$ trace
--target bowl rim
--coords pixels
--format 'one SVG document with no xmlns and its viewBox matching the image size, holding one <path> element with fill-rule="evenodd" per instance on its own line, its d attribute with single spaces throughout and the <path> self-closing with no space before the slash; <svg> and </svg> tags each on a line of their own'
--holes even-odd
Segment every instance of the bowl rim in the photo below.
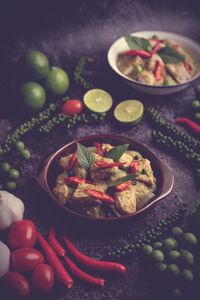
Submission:
<svg viewBox="0 0 200 300">
<path fill-rule="evenodd" d="M 126 220 L 139 215 L 143 213 L 165 197 L 170 194 L 173 189 L 174 185 L 174 175 L 170 167 L 159 158 L 147 145 L 143 144 L 125 136 L 116 135 L 108 134 L 97 134 L 91 135 L 85 137 L 81 137 L 74 140 L 66 144 L 60 148 L 48 157 L 45 161 L 43 165 L 42 174 L 42 179 L 40 175 L 35 178 L 40 185 L 49 195 L 54 202 L 63 210 L 80 219 L 88 220 L 98 222 L 106 222 L 121 221 Z M 157 195 L 155 199 L 150 202 L 145 206 L 134 213 L 121 216 L 122 217 L 113 217 L 107 218 L 103 217 L 99 218 L 95 218 L 88 216 L 80 214 L 72 210 L 58 201 L 57 197 L 54 194 L 48 183 L 48 176 L 49 168 L 51 164 L 57 157 L 60 154 L 66 149 L 71 146 L 78 142 L 82 142 L 94 139 L 99 139 L 97 138 L 113 139 L 118 140 L 125 139 L 131 143 L 143 148 L 152 156 L 162 174 L 162 182 L 159 195 Z M 162 194 L 163 186 L 165 178 L 165 172 L 164 168 L 168 168 L 168 172 L 170 170 L 171 179 L 171 183 L 170 188 L 166 192 Z M 44 181 L 41 183 L 41 179 Z"/>
<path fill-rule="evenodd" d="M 117 71 L 113 68 L 113 64 L 110 62 L 110 58 L 109 58 L 111 51 L 112 53 L 112 48 L 114 45 L 116 43 L 125 36 L 121 36 L 112 43 L 107 52 L 107 60 L 109 64 L 112 69 L 118 76 L 122 77 L 129 82 L 140 86 L 147 87 L 154 89 L 171 89 L 180 87 L 188 85 L 197 80 L 200 76 L 200 67 L 196 75 L 189 80 L 183 83 L 178 83 L 174 85 L 170 86 L 161 85 L 163 86 L 150 85 L 142 83 L 133 79 L 131 79 L 125 75 L 120 71 L 119 70 Z M 149 33 L 162 34 L 167 34 L 175 36 L 178 38 L 184 39 L 192 43 L 197 47 L 199 47 L 199 52 L 200 50 L 200 44 L 194 40 L 186 36 L 171 32 L 167 31 L 158 31 L 148 30 L 146 31 L 140 31 L 128 33 L 130 35 Z M 115 64 L 116 66 L 116 61 Z"/>
</svg>

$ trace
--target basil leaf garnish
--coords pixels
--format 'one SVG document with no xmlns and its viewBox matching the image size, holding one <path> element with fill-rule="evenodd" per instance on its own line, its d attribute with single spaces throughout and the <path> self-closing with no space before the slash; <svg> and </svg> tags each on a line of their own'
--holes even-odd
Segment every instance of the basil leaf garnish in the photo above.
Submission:
<svg viewBox="0 0 200 300">
<path fill-rule="evenodd" d="M 95 160 L 95 158 L 92 151 L 86 147 L 82 145 L 79 143 L 77 143 L 77 152 L 78 162 L 82 168 L 85 168 L 83 169 L 87 170 Z"/>
<path fill-rule="evenodd" d="M 112 160 L 115 162 L 119 160 L 119 159 L 128 148 L 129 146 L 129 144 L 125 144 L 118 146 L 114 147 L 107 152 L 106 151 L 106 155 L 104 155 L 108 158 L 114 159 Z"/>
<path fill-rule="evenodd" d="M 122 184 L 130 180 L 132 180 L 136 178 L 137 176 L 138 175 L 128 174 L 127 175 L 122 177 L 115 181 L 110 184 L 109 187 L 112 187 L 117 185 Z"/>
<path fill-rule="evenodd" d="M 124 37 L 130 49 L 135 50 L 144 50 L 149 51 L 151 49 L 151 45 L 149 41 L 147 39 L 135 36 L 129 35 L 127 35 Z"/>
<path fill-rule="evenodd" d="M 169 64 L 174 64 L 179 63 L 185 60 L 185 57 L 181 54 L 175 49 L 169 46 L 167 46 L 160 49 L 157 54 L 161 57 L 164 62 L 164 63 Z"/>
</svg>

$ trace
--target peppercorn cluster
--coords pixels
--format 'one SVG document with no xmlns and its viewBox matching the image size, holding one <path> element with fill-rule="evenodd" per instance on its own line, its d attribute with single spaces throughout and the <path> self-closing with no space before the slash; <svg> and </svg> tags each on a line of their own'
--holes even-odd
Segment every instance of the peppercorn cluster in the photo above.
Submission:
<svg viewBox="0 0 200 300">
<path fill-rule="evenodd" d="M 168 149 L 172 153 L 176 154 L 180 158 L 187 162 L 195 171 L 200 177 L 200 153 L 199 155 L 200 147 L 200 143 L 184 132 L 179 129 L 174 125 L 169 122 L 160 116 L 159 112 L 153 108 L 149 108 L 147 111 L 147 115 L 153 126 L 157 129 L 152 132 L 152 136 L 154 141 L 158 145 L 165 149 Z"/>
<path fill-rule="evenodd" d="M 49 117 L 53 111 L 55 111 L 57 107 L 56 104 L 52 103 L 50 103 L 48 107 L 43 111 L 39 113 L 37 117 L 32 117 L 29 121 L 25 122 L 15 129 L 15 131 L 7 136 L 4 142 L 1 146 L 0 151 L 0 155 L 2 156 L 8 153 L 11 149 L 12 144 L 16 143 L 19 140 L 27 133 L 34 128 L 34 127 L 39 125 L 49 118 Z"/>
<path fill-rule="evenodd" d="M 171 228 L 182 218 L 187 210 L 187 204 L 184 202 L 180 202 L 177 207 L 172 214 L 166 217 L 166 219 L 158 221 L 155 225 L 149 228 L 144 233 L 137 236 L 136 237 L 133 242 L 130 243 L 126 242 L 122 245 L 117 247 L 111 251 L 108 252 L 106 256 L 111 259 L 116 260 L 124 257 L 129 256 L 135 253 L 145 245 L 151 243 L 155 241 L 168 231 Z"/>
<path fill-rule="evenodd" d="M 79 60 L 77 65 L 74 71 L 74 79 L 76 83 L 80 84 L 83 88 L 88 89 L 92 88 L 94 86 L 91 83 L 84 79 L 83 75 L 87 62 L 91 61 L 91 58 L 84 56 L 82 56 Z"/>
</svg>

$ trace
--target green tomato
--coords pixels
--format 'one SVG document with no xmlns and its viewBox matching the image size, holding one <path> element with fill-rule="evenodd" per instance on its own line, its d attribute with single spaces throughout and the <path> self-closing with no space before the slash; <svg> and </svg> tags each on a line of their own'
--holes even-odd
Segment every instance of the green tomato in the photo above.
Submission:
<svg viewBox="0 0 200 300">
<path fill-rule="evenodd" d="M 17 141 L 15 144 L 17 150 L 20 151 L 24 150 L 25 148 L 25 146 L 23 142 L 21 141 Z"/>
<path fill-rule="evenodd" d="M 0 168 L 1 166 L 1 170 L 5 172 L 9 172 L 11 168 L 10 164 L 7 162 L 3 162 L 2 164 L 1 162 Z"/>
<path fill-rule="evenodd" d="M 177 241 L 173 238 L 168 238 L 163 241 L 163 245 L 166 250 L 171 250 L 176 249 L 178 244 L 177 245 Z"/>
<path fill-rule="evenodd" d="M 180 250 L 181 254 L 181 259 L 183 263 L 189 266 L 193 265 L 194 261 L 194 257 L 192 253 L 187 250 L 183 249 Z"/>
<path fill-rule="evenodd" d="M 9 173 L 9 177 L 12 179 L 18 179 L 20 175 L 18 170 L 13 168 L 14 169 L 10 169 Z"/>
<path fill-rule="evenodd" d="M 150 255 L 151 254 L 153 250 L 152 246 L 148 245 L 144 245 L 143 247 L 143 251 L 146 255 Z"/>
<path fill-rule="evenodd" d="M 183 229 L 180 227 L 176 226 L 171 229 L 172 234 L 176 237 L 181 236 L 183 233 Z"/>
<path fill-rule="evenodd" d="M 168 265 L 166 270 L 171 274 L 171 275 L 176 276 L 180 273 L 180 269 L 179 269 L 178 265 L 177 265 L 173 263 Z"/>
<path fill-rule="evenodd" d="M 159 249 L 163 248 L 162 247 L 162 242 L 161 242 L 157 241 L 159 242 L 154 242 L 153 244 L 153 248 L 154 250 Z"/>
<path fill-rule="evenodd" d="M 16 188 L 16 182 L 12 181 L 7 181 L 5 185 L 8 190 L 15 190 Z"/>
<path fill-rule="evenodd" d="M 34 111 L 39 110 L 45 105 L 46 99 L 46 93 L 44 89 L 41 85 L 37 83 L 32 81 L 28 81 L 23 84 L 22 87 L 21 91 L 23 100 L 26 107 Z"/>
<path fill-rule="evenodd" d="M 183 236 L 183 241 L 185 245 L 190 246 L 192 247 L 197 245 L 197 239 L 195 235 L 193 233 L 187 232 L 188 233 L 184 233 Z"/>
<path fill-rule="evenodd" d="M 175 250 L 170 250 L 168 255 L 171 260 L 176 261 L 180 258 L 181 254 L 179 251 Z"/>
<path fill-rule="evenodd" d="M 180 274 L 182 279 L 187 282 L 189 282 L 193 281 L 194 277 L 193 273 L 191 273 L 193 272 L 187 269 L 185 269 L 180 273 L 182 274 Z"/>
<path fill-rule="evenodd" d="M 159 263 L 163 262 L 165 257 L 164 258 L 164 253 L 160 250 L 153 250 L 151 254 L 151 256 L 153 260 L 153 261 L 157 262 L 161 262 Z"/>
<path fill-rule="evenodd" d="M 58 96 L 61 95 L 65 94 L 69 86 L 69 78 L 66 72 L 62 69 L 58 67 L 51 67 L 46 77 L 46 88 L 53 94 Z"/>
<path fill-rule="evenodd" d="M 49 70 L 49 62 L 47 58 L 42 52 L 34 50 L 31 50 L 26 53 L 24 58 L 25 64 L 25 66 L 34 79 L 40 79 L 45 78 Z"/>
</svg>

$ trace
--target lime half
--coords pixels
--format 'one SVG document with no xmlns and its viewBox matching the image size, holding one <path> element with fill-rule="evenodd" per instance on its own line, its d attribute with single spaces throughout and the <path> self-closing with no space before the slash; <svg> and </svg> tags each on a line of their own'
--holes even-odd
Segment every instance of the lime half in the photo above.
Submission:
<svg viewBox="0 0 200 300">
<path fill-rule="evenodd" d="M 104 90 L 100 89 L 91 89 L 84 94 L 83 100 L 86 107 L 90 110 L 97 113 L 104 113 L 108 111 L 112 106 L 113 102 L 112 98 L 110 94 Z"/>
<path fill-rule="evenodd" d="M 142 119 L 144 111 L 144 107 L 142 103 L 140 101 L 136 100 L 126 100 L 119 103 L 114 110 L 114 115 L 117 120 L 122 123 L 131 124 L 137 124 Z"/>
</svg>

